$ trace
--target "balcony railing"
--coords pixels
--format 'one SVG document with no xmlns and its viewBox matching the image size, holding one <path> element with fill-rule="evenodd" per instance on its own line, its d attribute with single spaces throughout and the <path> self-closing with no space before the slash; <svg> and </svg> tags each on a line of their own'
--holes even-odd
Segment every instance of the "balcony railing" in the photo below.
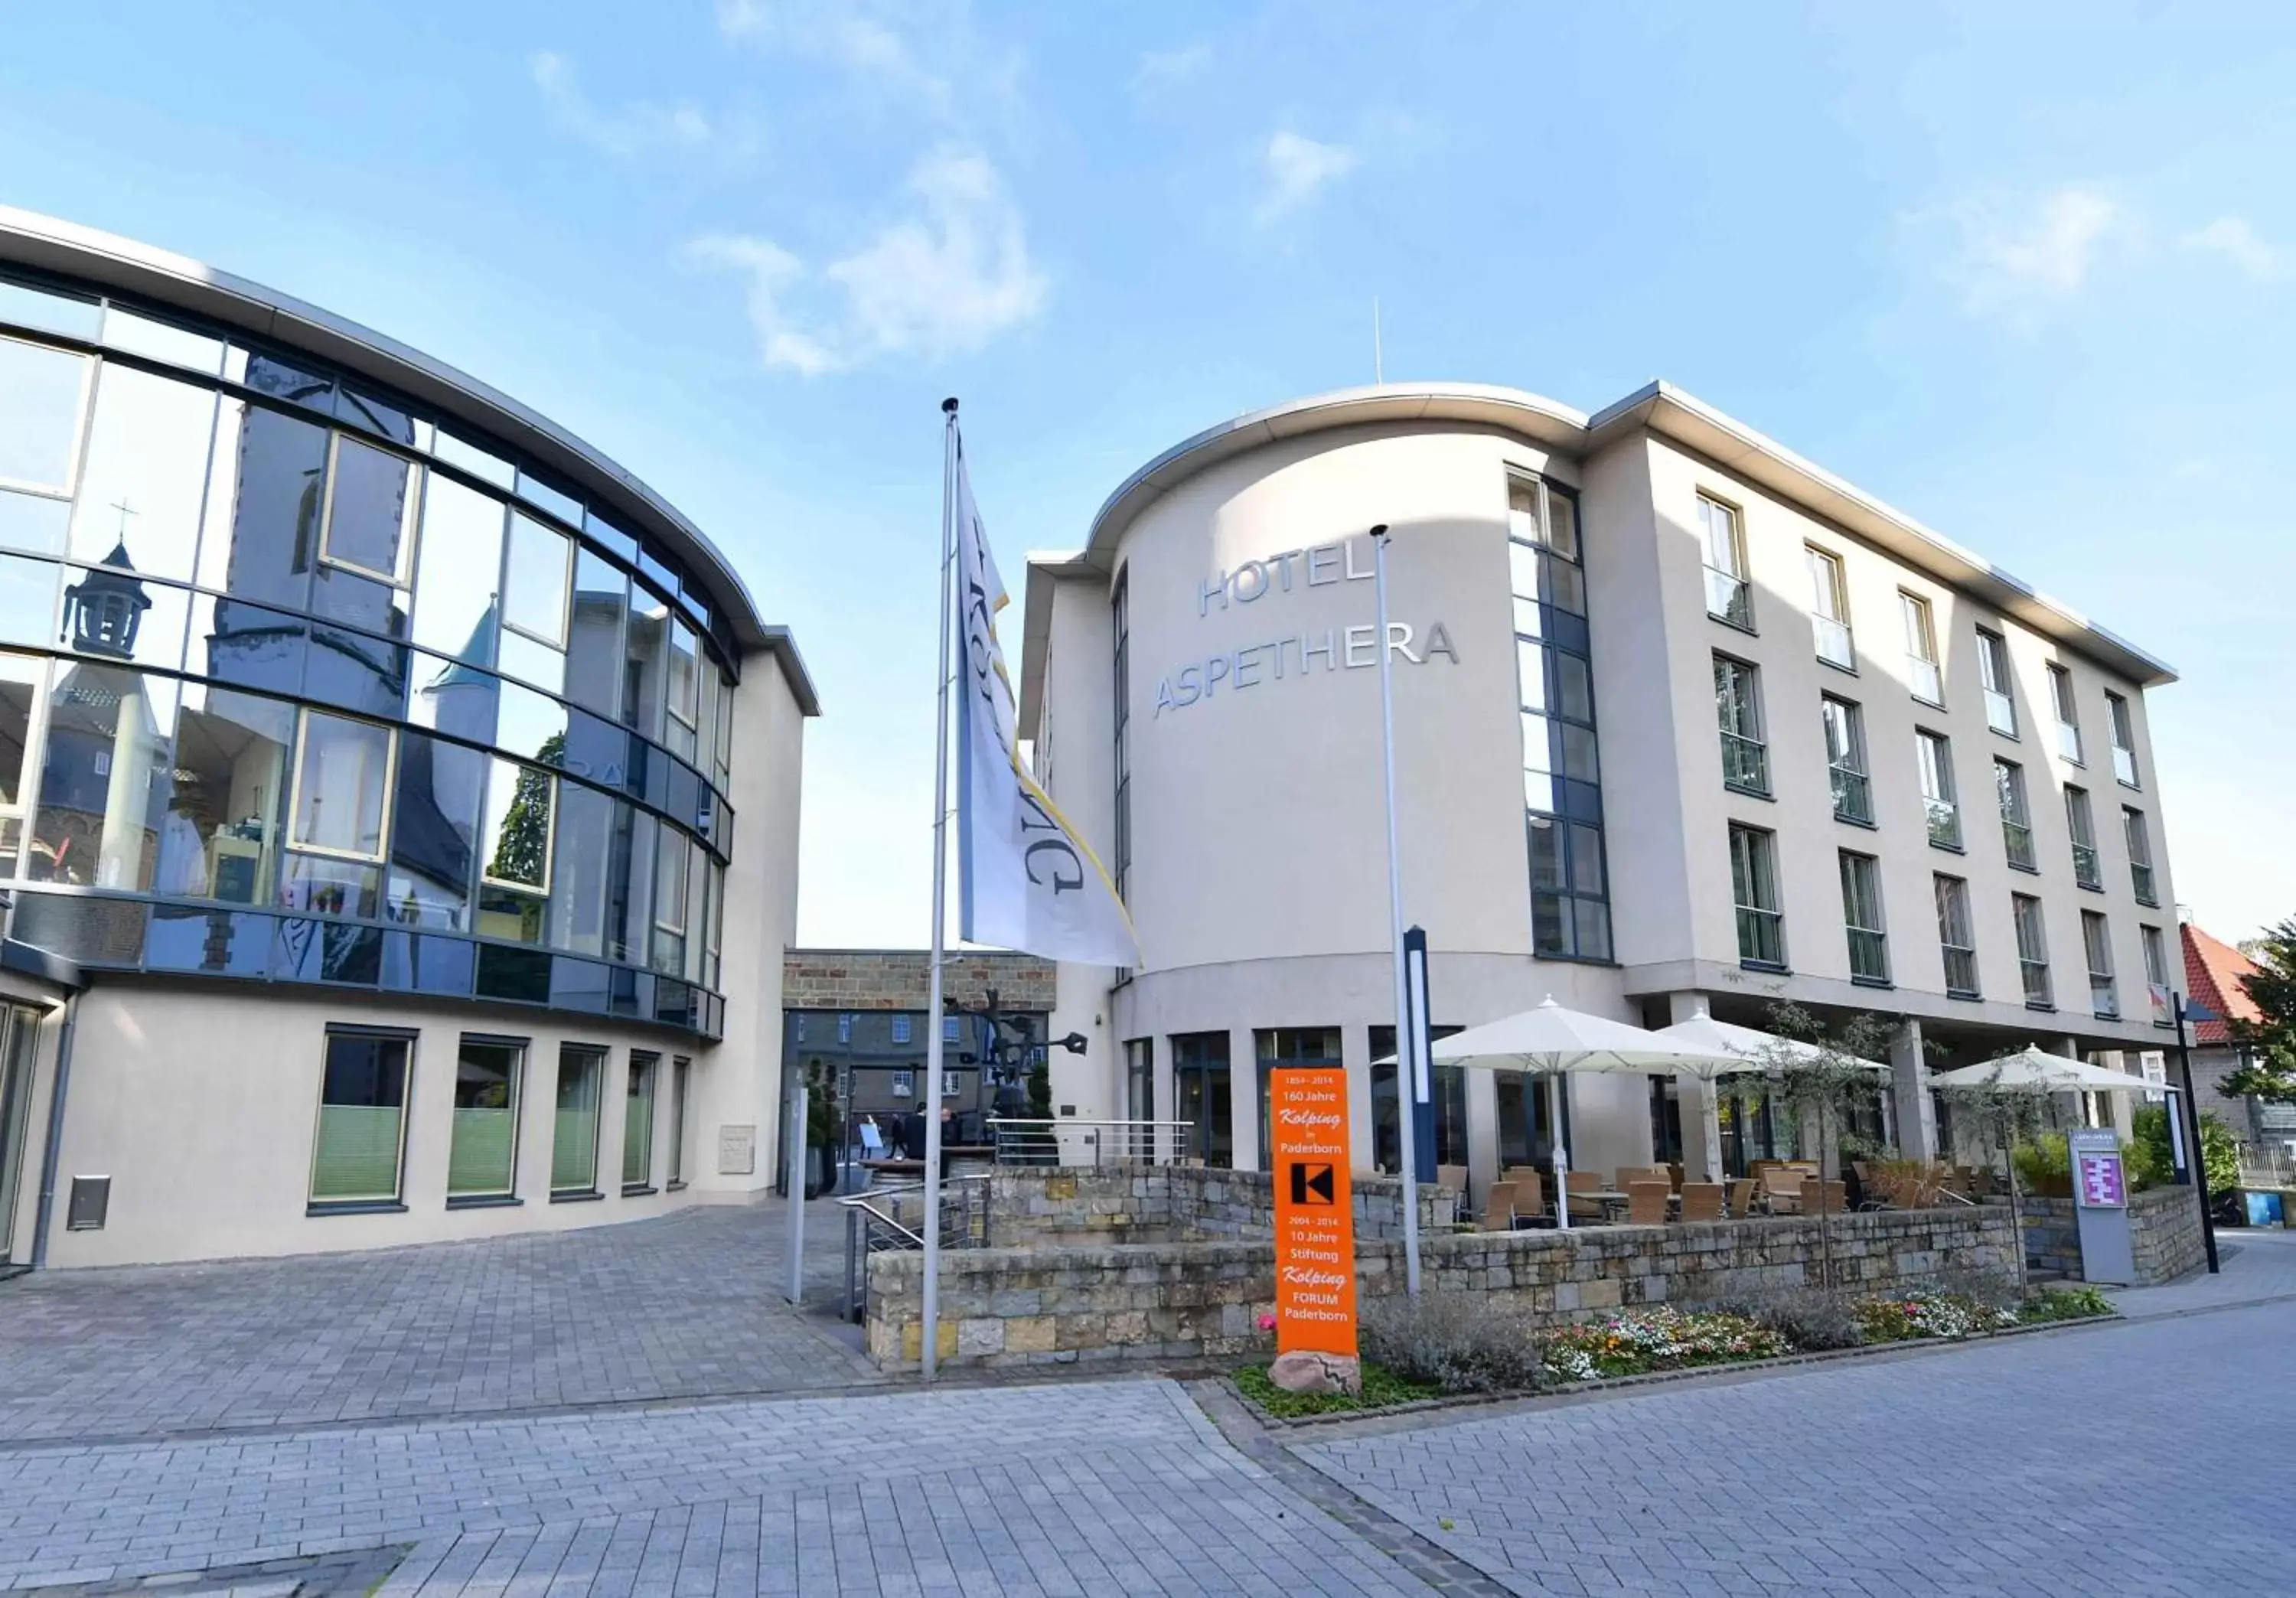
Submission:
<svg viewBox="0 0 2296 1598">
<path fill-rule="evenodd" d="M 2057 725 L 2057 734 L 2059 751 L 2063 758 L 2076 764 L 2083 763 L 2084 758 L 2080 730 L 2076 724 L 2061 721 Z"/>
<path fill-rule="evenodd" d="M 1725 730 L 1721 734 L 1721 746 L 1726 786 L 1748 792 L 1765 795 L 1769 792 L 1766 746 L 1761 741 Z"/>
<path fill-rule="evenodd" d="M 2091 972 L 2090 977 L 2092 1013 L 2099 1019 L 2118 1020 L 2120 1014 L 2114 981 L 2111 975 Z"/>
<path fill-rule="evenodd" d="M 1949 996 L 1966 998 L 1979 996 L 1979 988 L 1976 957 L 1973 949 L 1946 945 L 1942 948 L 1946 984 Z"/>
<path fill-rule="evenodd" d="M 1988 725 L 1994 732 L 2014 737 L 2018 732 L 2013 701 L 2009 694 L 2004 692 L 1988 688 L 1984 691 L 1984 701 Z"/>
<path fill-rule="evenodd" d="M 1872 822 L 1871 785 L 1866 774 L 1841 766 L 1831 767 L 1834 812 L 1838 819 L 1864 823 Z"/>
<path fill-rule="evenodd" d="M 1909 687 L 1915 696 L 1930 703 L 1942 705 L 1943 700 L 1940 669 L 1935 660 L 1919 655 L 1909 655 L 1907 659 Z"/>
<path fill-rule="evenodd" d="M 1125 1164 L 1172 1163 L 1188 1149 L 1191 1121 L 1123 1120 L 1089 1120 L 1065 1117 L 1048 1119 L 991 1118 L 988 1123 L 998 1165 L 1073 1168 Z"/>
<path fill-rule="evenodd" d="M 1814 619 L 1816 655 L 1821 660 L 1846 669 L 1855 668 L 1855 652 L 1851 631 L 1847 625 L 1830 618 L 1819 617 Z"/>
<path fill-rule="evenodd" d="M 2020 966 L 2025 1001 L 2030 1007 L 2054 1008 L 2053 991 L 2047 962 L 2021 958 Z"/>
<path fill-rule="evenodd" d="M 1850 969 L 1853 978 L 1868 982 L 1887 982 L 1890 979 L 1885 935 L 1878 931 L 1851 927 L 1847 930 Z"/>
<path fill-rule="evenodd" d="M 1781 912 L 1742 906 L 1735 910 L 1739 948 L 1742 961 L 1766 966 L 1783 966 L 1784 963 L 1783 943 L 1783 917 Z"/>
<path fill-rule="evenodd" d="M 2132 862 L 2131 868 L 2133 891 L 2138 903 L 2149 906 L 2155 906 L 2159 903 L 2152 866 L 2148 862 Z"/>
<path fill-rule="evenodd" d="M 1751 589 L 1748 580 L 1709 566 L 1705 573 L 1710 615 L 1751 631 L 1752 625 L 1751 611 Z"/>
<path fill-rule="evenodd" d="M 2103 889 L 2099 853 L 2093 845 L 2076 842 L 2071 845 L 2075 881 L 2079 886 L 2093 889 Z"/>
<path fill-rule="evenodd" d="M 1931 799 L 1925 800 L 1929 840 L 1932 844 L 1957 849 L 1963 845 L 1957 803 Z"/>
<path fill-rule="evenodd" d="M 2004 816 L 2003 826 L 2005 853 L 2011 865 L 2030 869 L 2037 869 L 2032 831 L 2030 824 Z"/>
<path fill-rule="evenodd" d="M 2112 750 L 2114 772 L 2118 781 L 2131 787 L 2139 785 L 2134 750 L 2116 744 Z"/>
</svg>

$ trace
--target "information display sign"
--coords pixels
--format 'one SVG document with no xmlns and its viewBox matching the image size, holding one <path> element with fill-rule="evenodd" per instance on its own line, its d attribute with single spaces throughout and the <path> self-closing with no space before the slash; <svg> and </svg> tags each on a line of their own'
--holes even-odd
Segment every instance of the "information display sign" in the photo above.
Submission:
<svg viewBox="0 0 2296 1598">
<path fill-rule="evenodd" d="M 1276 1345 L 1278 1353 L 1311 1352 L 1353 1357 L 1357 1353 L 1347 1079 L 1341 1067 L 1276 1067 L 1270 1071 L 1272 1167 L 1275 1191 Z"/>
</svg>

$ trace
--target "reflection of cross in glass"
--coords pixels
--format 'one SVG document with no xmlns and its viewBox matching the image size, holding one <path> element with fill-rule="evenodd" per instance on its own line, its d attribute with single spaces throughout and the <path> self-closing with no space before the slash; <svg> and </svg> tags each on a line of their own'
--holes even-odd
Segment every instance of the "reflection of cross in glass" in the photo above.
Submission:
<svg viewBox="0 0 2296 1598">
<path fill-rule="evenodd" d="M 137 513 L 124 498 L 119 502 L 115 502 L 111 507 L 120 512 L 119 541 L 124 545 L 127 530 L 127 519 L 132 515 Z"/>
</svg>

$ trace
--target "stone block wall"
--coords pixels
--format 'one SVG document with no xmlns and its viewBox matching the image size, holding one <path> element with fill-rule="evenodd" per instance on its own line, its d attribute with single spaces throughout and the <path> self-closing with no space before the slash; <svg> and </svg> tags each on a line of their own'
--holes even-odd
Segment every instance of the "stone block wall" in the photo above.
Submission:
<svg viewBox="0 0 2296 1598">
<path fill-rule="evenodd" d="M 2130 1194 L 2129 1209 L 2133 1260 L 2139 1287 L 2171 1282 L 2202 1266 L 2206 1252 L 2196 1201 L 2191 1187 L 2166 1186 Z M 2019 1204 L 2028 1270 L 2054 1274 L 2070 1281 L 2085 1280 L 2076 1206 L 2071 1199 L 2021 1196 Z M 2005 1200 L 1993 1208 L 2005 1208 Z"/>
<path fill-rule="evenodd" d="M 989 1237 L 995 1246 L 1092 1246 L 1128 1242 L 1271 1242 L 1274 1236 L 1274 1191 L 1270 1174 L 1178 1166 L 1112 1165 L 1107 1167 L 1062 1168 L 1000 1168 L 991 1175 Z M 1357 1176 L 1352 1185 L 1354 1224 L 1358 1241 L 1402 1236 L 1401 1183 L 1396 1178 Z M 1419 1223 L 1423 1235 L 1448 1232 L 1456 1225 L 1456 1195 L 1446 1188 L 1422 1184 Z"/>
<path fill-rule="evenodd" d="M 785 1009 L 852 1012 L 880 1010 L 922 1012 L 927 1009 L 930 996 L 930 955 L 922 952 L 873 950 L 790 949 L 783 957 L 783 1004 Z M 1003 1009 L 1050 1012 L 1055 1006 L 1056 965 L 1032 955 L 996 951 L 974 951 L 947 955 L 944 971 L 945 995 L 968 1006 L 980 1004 L 989 987 L 996 987 Z"/>
<path fill-rule="evenodd" d="M 1271 1346 L 1257 1320 L 1273 1310 L 1274 1245 L 1259 1241 L 1004 1248 L 946 1252 L 942 1257 L 939 1358 L 946 1364 L 989 1366 L 1235 1356 Z M 1816 1285 L 1820 1279 L 1819 1222 L 1789 1218 L 1657 1226 L 1423 1235 L 1423 1284 L 1427 1291 L 1478 1294 L 1543 1323 L 1558 1323 L 1626 1305 L 1696 1302 Z M 2012 1271 L 2013 1226 L 2005 1208 L 1856 1213 L 1831 1222 L 1834 1281 L 1853 1291 L 1919 1282 L 1948 1272 L 1999 1274 Z M 889 1369 L 915 1365 L 922 1349 L 920 1256 L 884 1253 L 869 1261 L 866 1343 L 873 1358 Z M 1384 1237 L 1358 1237 L 1358 1296 L 1364 1301 L 1404 1291 L 1401 1245 Z"/>
</svg>

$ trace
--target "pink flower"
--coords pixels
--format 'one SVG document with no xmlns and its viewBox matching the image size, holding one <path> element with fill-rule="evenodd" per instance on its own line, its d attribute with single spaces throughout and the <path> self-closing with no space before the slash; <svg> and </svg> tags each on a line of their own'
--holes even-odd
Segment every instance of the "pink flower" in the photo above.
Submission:
<svg viewBox="0 0 2296 1598">
<path fill-rule="evenodd" d="M 1270 1332 L 1275 1329 L 1276 1322 L 1275 1315 L 1264 1313 L 1258 1316 L 1257 1325 L 1261 1332 Z"/>
</svg>

